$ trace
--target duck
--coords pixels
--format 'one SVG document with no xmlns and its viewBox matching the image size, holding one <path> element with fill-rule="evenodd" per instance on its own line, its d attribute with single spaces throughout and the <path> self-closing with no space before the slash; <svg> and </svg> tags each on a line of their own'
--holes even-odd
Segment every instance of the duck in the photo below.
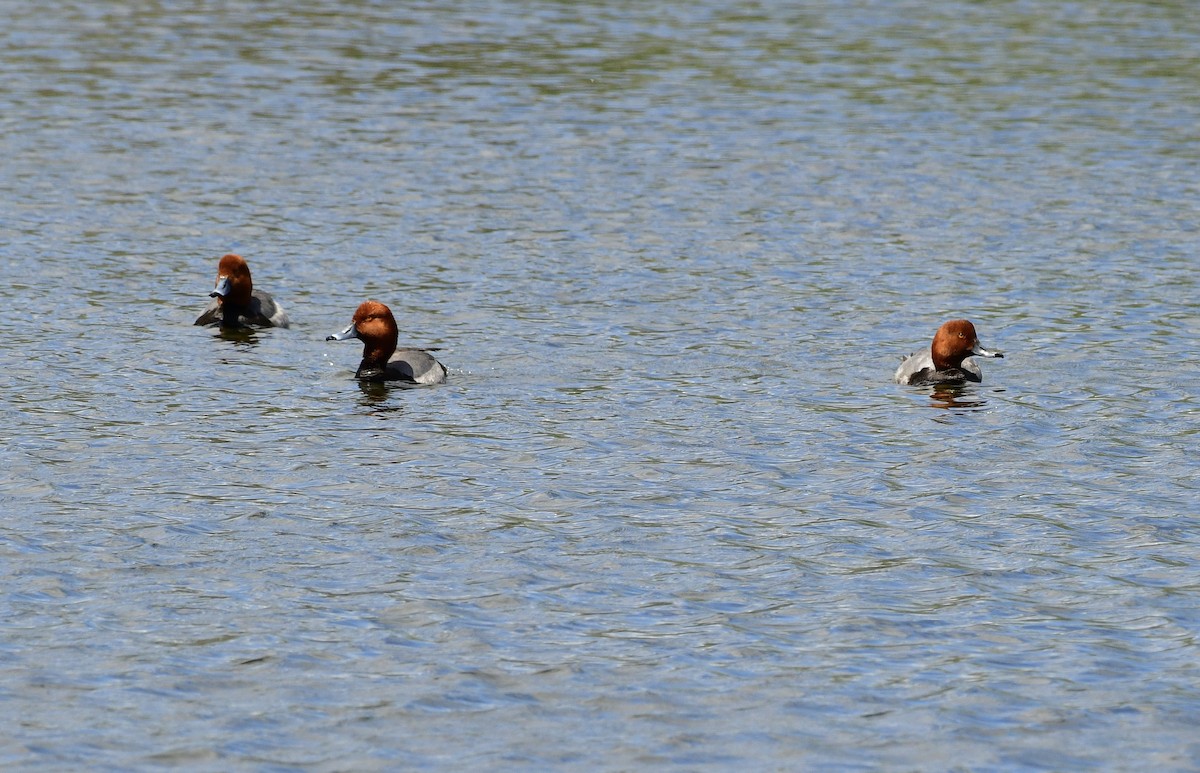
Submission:
<svg viewBox="0 0 1200 773">
<path fill-rule="evenodd" d="M 973 322 L 965 319 L 954 319 L 943 323 L 934 335 L 930 348 L 904 357 L 894 375 L 894 382 L 905 385 L 982 383 L 982 370 L 970 357 L 1004 358 L 1003 351 L 985 349 L 979 342 Z"/>
<path fill-rule="evenodd" d="M 227 327 L 247 327 L 252 326 L 288 328 L 291 324 L 288 315 L 269 293 L 253 287 L 249 265 L 240 255 L 229 253 L 220 258 L 215 286 L 210 295 L 212 300 L 195 321 L 194 325 L 201 326 L 217 323 Z"/>
<path fill-rule="evenodd" d="M 326 340 L 342 341 L 357 338 L 363 342 L 363 356 L 355 374 L 356 378 L 365 381 L 396 381 L 427 385 L 445 383 L 447 370 L 428 350 L 417 348 L 397 348 L 398 327 L 389 306 L 379 301 L 367 300 L 360 304 L 354 313 L 351 324 L 342 331 L 327 336 Z"/>
</svg>

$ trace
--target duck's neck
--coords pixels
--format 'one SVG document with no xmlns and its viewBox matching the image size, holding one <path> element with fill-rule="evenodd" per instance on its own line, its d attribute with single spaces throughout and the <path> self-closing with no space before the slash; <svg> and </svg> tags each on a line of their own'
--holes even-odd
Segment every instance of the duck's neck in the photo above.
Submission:
<svg viewBox="0 0 1200 773">
<path fill-rule="evenodd" d="M 388 362 L 395 349 L 395 342 L 391 340 L 385 340 L 380 342 L 372 341 L 365 341 L 362 360 L 356 373 L 356 377 L 362 379 L 379 379 L 385 374 Z"/>
<path fill-rule="evenodd" d="M 364 359 L 360 364 L 355 375 L 357 379 L 371 381 L 377 381 L 384 380 L 386 373 L 386 368 Z"/>
<path fill-rule="evenodd" d="M 961 355 L 955 354 L 947 354 L 935 350 L 931 352 L 933 364 L 938 371 L 944 371 L 961 369 L 963 360 L 970 356 L 969 353 Z"/>
<path fill-rule="evenodd" d="M 227 298 L 221 303 L 222 317 L 222 325 L 235 327 L 244 325 L 242 318 L 248 311 L 248 306 L 242 305 L 232 302 Z"/>
</svg>

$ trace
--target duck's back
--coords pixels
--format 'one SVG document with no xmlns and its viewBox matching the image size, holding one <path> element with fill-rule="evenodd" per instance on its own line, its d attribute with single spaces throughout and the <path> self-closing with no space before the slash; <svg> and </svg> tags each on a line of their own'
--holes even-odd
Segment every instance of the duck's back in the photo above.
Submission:
<svg viewBox="0 0 1200 773">
<path fill-rule="evenodd" d="M 250 302 L 248 306 L 237 309 L 236 319 L 231 324 L 250 326 L 258 326 L 288 328 L 291 320 L 286 313 L 270 294 L 264 291 L 253 290 Z M 226 311 L 227 301 L 223 303 L 215 296 L 195 321 L 194 325 L 201 326 L 217 323 L 226 324 Z"/>
<path fill-rule="evenodd" d="M 432 384 L 443 383 L 446 379 L 447 372 L 444 366 L 432 355 L 426 350 L 414 348 L 400 348 L 391 356 L 387 365 L 387 375 L 390 380 L 408 381 L 420 384 Z"/>
<path fill-rule="evenodd" d="M 222 308 L 217 298 L 213 298 L 194 322 L 195 326 L 202 326 L 220 322 L 222 318 Z"/>
<path fill-rule="evenodd" d="M 286 328 L 290 327 L 290 319 L 286 313 L 267 291 L 253 290 L 249 310 L 241 316 L 250 324 Z"/>
<path fill-rule="evenodd" d="M 968 358 L 963 361 L 960 368 L 952 368 L 945 370 L 938 370 L 934 364 L 931 352 L 927 350 L 909 355 L 903 359 L 894 376 L 895 383 L 907 385 L 931 384 L 944 383 L 949 384 L 982 381 L 982 372 L 978 365 Z"/>
<path fill-rule="evenodd" d="M 901 384 L 920 383 L 923 379 L 925 374 L 936 372 L 929 349 L 911 354 L 903 358 L 894 375 L 894 382 Z"/>
</svg>

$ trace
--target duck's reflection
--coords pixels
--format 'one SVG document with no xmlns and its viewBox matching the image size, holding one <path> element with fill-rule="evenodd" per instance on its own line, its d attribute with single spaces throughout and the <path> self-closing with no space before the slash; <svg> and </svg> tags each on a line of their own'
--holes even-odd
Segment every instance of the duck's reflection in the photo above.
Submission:
<svg viewBox="0 0 1200 773">
<path fill-rule="evenodd" d="M 361 396 L 359 404 L 376 413 L 383 413 L 398 412 L 403 410 L 404 404 L 402 400 L 388 401 L 390 393 L 394 390 L 398 391 L 407 388 L 396 382 L 384 382 L 361 379 L 357 381 Z"/>
<path fill-rule="evenodd" d="M 250 326 L 234 325 L 219 325 L 215 337 L 234 343 L 239 348 L 251 348 L 257 345 L 258 341 L 256 329 Z"/>
<path fill-rule="evenodd" d="M 952 385 L 940 384 L 933 387 L 930 395 L 931 407 L 943 409 L 977 409 L 987 406 L 987 401 L 971 387 L 962 385 Z"/>
</svg>

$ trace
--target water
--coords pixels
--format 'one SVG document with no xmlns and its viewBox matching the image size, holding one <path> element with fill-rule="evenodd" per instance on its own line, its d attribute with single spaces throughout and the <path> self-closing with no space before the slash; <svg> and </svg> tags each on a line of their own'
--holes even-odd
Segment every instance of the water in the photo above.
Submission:
<svg viewBox="0 0 1200 773">
<path fill-rule="evenodd" d="M 398 769 L 1193 769 L 1200 767 L 1196 445 L 1199 20 L 1188 2 L 828 4 L 689 3 L 229 4 L 6 4 L 0 40 L 0 252 L 6 272 L 0 499 L 0 702 L 6 719 L 0 761 L 7 769 Z M 440 347 L 450 382 L 431 389 L 361 387 L 352 380 L 358 346 L 324 342 L 367 296 L 392 305 L 407 343 Z M 889 383 L 899 356 L 925 345 L 941 320 L 966 315 L 1006 360 L 983 360 L 984 384 L 940 392 Z M 294 318 L 294 328 L 231 336 L 193 326 L 225 251 L 238 251 Z"/>
</svg>

